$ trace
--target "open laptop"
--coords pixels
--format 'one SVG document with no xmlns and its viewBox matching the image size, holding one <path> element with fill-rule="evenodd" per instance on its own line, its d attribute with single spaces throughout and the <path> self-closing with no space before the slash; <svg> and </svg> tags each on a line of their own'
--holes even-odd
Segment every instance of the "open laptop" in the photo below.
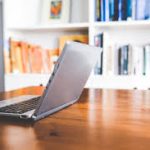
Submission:
<svg viewBox="0 0 150 150">
<path fill-rule="evenodd" d="M 26 119 L 26 120 L 30 119 L 34 121 L 41 119 L 74 103 L 78 100 L 82 92 L 86 82 L 94 66 L 95 65 L 100 54 L 101 49 L 99 48 L 76 42 L 67 42 L 64 47 L 63 51 L 56 64 L 53 72 L 45 89 L 45 90 L 41 96 L 26 95 L 7 100 L 1 101 L 0 102 L 0 116 L 8 116 L 15 117 L 19 119 Z"/>
</svg>

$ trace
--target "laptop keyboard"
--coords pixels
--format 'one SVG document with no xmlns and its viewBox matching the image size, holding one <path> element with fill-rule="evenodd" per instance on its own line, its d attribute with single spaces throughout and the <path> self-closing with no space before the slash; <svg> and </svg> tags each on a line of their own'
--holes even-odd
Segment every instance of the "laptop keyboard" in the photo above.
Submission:
<svg viewBox="0 0 150 150">
<path fill-rule="evenodd" d="M 13 104 L 12 104 L 8 106 L 2 107 L 0 108 L 0 112 L 7 113 L 14 113 L 21 114 L 31 110 L 35 109 L 37 105 L 40 98 L 41 97 L 35 97 L 37 98 L 33 98 L 29 100 Z"/>
</svg>

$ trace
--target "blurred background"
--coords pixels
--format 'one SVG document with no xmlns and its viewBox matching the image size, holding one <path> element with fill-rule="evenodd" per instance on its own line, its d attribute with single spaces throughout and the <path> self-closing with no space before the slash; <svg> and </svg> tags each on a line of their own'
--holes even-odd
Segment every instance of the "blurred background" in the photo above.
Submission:
<svg viewBox="0 0 150 150">
<path fill-rule="evenodd" d="M 96 88 L 121 89 L 141 89 L 146 90 L 150 89 L 150 84 L 149 80 L 150 76 L 150 0 L 69 0 L 0 0 L 0 91 L 7 91 L 23 87 L 31 86 L 46 85 L 56 62 L 62 51 L 64 45 L 66 41 L 76 41 L 93 45 L 99 47 L 102 52 L 96 65 L 92 72 L 90 77 L 85 87 Z"/>
</svg>

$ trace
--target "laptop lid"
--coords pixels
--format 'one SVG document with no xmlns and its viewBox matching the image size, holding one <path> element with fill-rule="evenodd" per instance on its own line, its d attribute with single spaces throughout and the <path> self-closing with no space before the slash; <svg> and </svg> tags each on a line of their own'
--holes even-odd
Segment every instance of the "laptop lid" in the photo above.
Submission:
<svg viewBox="0 0 150 150">
<path fill-rule="evenodd" d="M 52 113 L 78 100 L 79 96 L 80 96 L 85 85 L 87 81 L 92 69 L 96 63 L 98 58 L 100 55 L 101 49 L 99 48 L 76 42 L 67 42 L 64 47 L 63 52 L 58 60 L 53 73 L 48 84 L 47 85 L 38 107 L 37 108 L 34 114 L 35 117 L 40 116 L 45 113 L 48 114 Z M 50 112 L 48 113 L 45 112 Z"/>
</svg>

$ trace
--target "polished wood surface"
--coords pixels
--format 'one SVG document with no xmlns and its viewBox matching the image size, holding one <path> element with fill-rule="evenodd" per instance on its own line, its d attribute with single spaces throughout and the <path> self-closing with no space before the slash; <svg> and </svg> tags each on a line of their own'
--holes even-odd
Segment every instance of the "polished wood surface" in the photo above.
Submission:
<svg viewBox="0 0 150 150">
<path fill-rule="evenodd" d="M 85 89 L 77 103 L 50 116 L 33 124 L 8 119 L 4 118 L 0 118 L 0 150 L 67 150 L 135 150 L 150 150 L 150 91 L 140 91 L 136 90 L 132 91 L 126 90 L 103 90 Z M 44 88 L 40 87 L 32 87 L 5 93 L 0 93 L 0 99 L 8 99 L 8 98 L 26 94 L 42 94 Z"/>
</svg>

